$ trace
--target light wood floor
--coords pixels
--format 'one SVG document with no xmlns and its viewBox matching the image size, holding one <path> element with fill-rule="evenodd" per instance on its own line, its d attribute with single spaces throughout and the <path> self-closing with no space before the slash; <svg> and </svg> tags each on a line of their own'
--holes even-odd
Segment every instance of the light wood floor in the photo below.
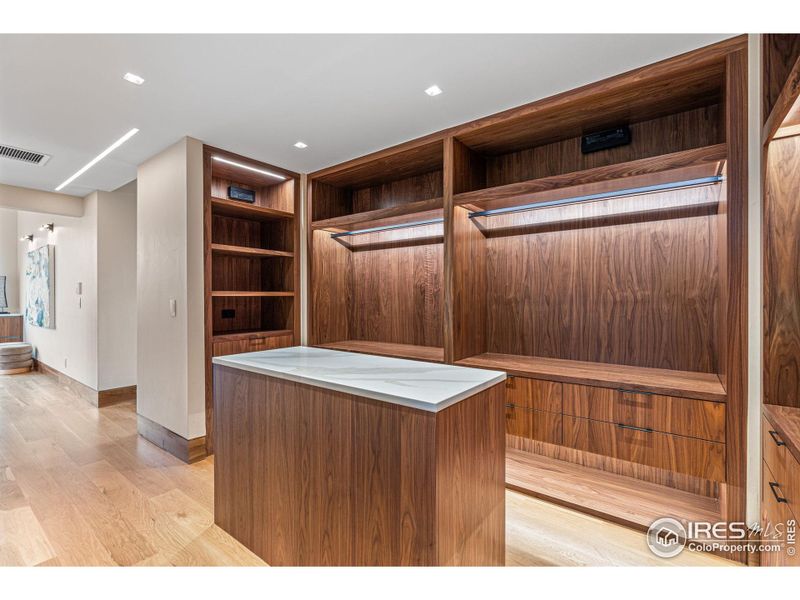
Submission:
<svg viewBox="0 0 800 600">
<path fill-rule="evenodd" d="M 128 403 L 97 410 L 44 374 L 0 376 L 0 565 L 260 565 L 264 563 L 213 523 L 213 458 L 189 466 L 137 436 L 134 403 Z M 685 553 L 667 563 L 650 554 L 640 533 L 509 491 L 507 495 L 507 564 L 512 565 L 717 565 L 730 563 L 711 556 Z"/>
</svg>

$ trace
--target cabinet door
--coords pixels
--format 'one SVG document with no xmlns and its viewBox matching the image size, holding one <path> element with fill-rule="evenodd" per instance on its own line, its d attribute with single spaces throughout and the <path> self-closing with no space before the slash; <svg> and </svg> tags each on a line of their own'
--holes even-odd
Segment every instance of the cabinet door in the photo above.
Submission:
<svg viewBox="0 0 800 600">
<path fill-rule="evenodd" d="M 768 543 L 774 541 L 782 543 L 784 547 L 779 551 L 762 551 L 761 556 L 761 566 L 800 566 L 799 546 L 800 542 L 797 538 L 797 524 L 793 514 L 789 509 L 779 482 L 766 462 L 762 461 L 761 518 L 761 523 L 763 530 L 763 542 Z M 783 531 L 779 537 L 772 537 L 776 527 L 780 527 Z"/>
</svg>

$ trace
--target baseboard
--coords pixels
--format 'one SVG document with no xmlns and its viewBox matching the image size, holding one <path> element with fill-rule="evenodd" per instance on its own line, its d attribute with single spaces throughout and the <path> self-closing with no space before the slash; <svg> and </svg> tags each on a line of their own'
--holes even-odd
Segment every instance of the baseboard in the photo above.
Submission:
<svg viewBox="0 0 800 600">
<path fill-rule="evenodd" d="M 99 391 L 92 388 L 57 370 L 38 359 L 34 359 L 34 369 L 46 375 L 56 378 L 59 383 L 91 404 L 96 407 L 101 408 L 136 399 L 136 385 Z"/>
<path fill-rule="evenodd" d="M 203 459 L 207 456 L 204 436 L 188 440 L 157 423 L 137 413 L 137 428 L 139 435 L 186 463 L 193 463 Z"/>
</svg>

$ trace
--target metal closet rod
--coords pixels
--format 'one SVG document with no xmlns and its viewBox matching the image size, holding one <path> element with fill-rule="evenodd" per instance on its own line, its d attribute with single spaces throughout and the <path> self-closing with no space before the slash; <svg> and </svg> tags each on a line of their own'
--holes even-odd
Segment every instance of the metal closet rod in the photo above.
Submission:
<svg viewBox="0 0 800 600">
<path fill-rule="evenodd" d="M 580 196 L 555 200 L 539 202 L 522 205 L 473 212 L 469 213 L 470 218 L 490 216 L 520 212 L 549 207 L 595 201 L 599 200 L 638 195 L 663 191 L 705 186 L 720 183 L 725 179 L 721 176 L 711 176 L 702 178 L 681 181 L 640 187 Z"/>
<path fill-rule="evenodd" d="M 331 238 L 337 238 L 341 237 L 359 235 L 384 231 L 401 229 L 406 228 L 441 223 L 445 220 L 442 218 L 436 218 L 434 219 L 423 220 L 393 225 L 388 225 L 362 229 L 336 233 L 331 233 Z"/>
</svg>

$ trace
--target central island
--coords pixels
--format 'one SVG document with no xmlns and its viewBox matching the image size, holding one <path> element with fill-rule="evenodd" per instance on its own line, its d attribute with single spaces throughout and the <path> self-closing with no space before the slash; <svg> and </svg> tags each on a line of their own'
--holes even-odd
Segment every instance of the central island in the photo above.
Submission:
<svg viewBox="0 0 800 600">
<path fill-rule="evenodd" d="M 295 347 L 214 358 L 215 522 L 268 563 L 277 566 L 304 565 L 372 565 L 376 566 L 503 565 L 505 560 L 504 482 L 505 478 L 504 392 L 506 373 L 307 347 Z"/>
</svg>

